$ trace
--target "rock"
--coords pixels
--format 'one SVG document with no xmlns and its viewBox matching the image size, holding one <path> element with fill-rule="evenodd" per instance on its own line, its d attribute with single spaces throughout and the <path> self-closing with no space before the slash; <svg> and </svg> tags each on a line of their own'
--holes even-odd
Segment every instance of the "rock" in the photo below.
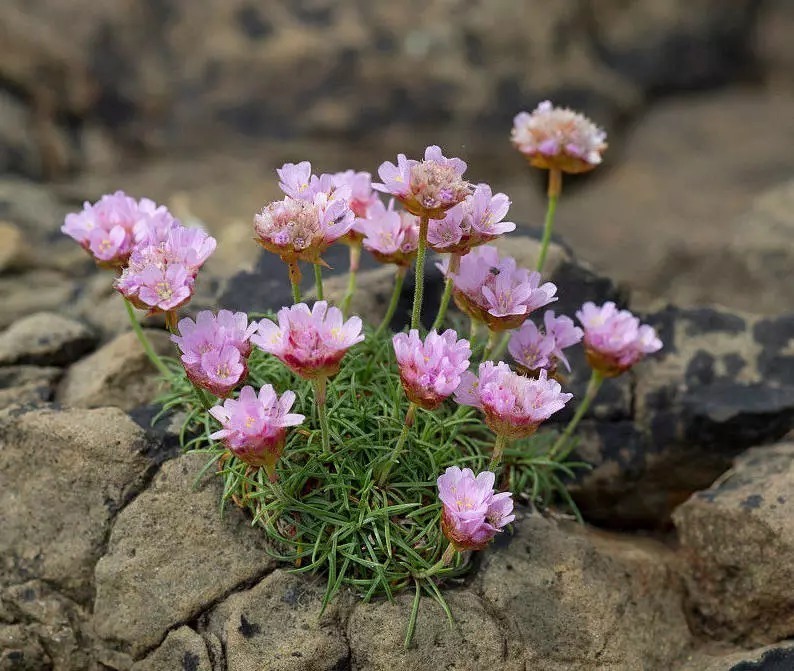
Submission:
<svg viewBox="0 0 794 671">
<path fill-rule="evenodd" d="M 163 388 L 159 373 L 146 354 L 136 336 L 133 332 L 127 332 L 117 337 L 92 354 L 71 366 L 67 371 L 57 393 L 57 401 L 66 406 L 91 408 L 113 405 L 128 410 L 150 403 Z M 173 346 L 166 332 L 146 328 L 144 332 L 158 355 L 173 354 Z"/>
<path fill-rule="evenodd" d="M 36 271 L 15 275 L 0 276 L 0 303 L 4 307 L 0 313 L 0 328 L 6 328 L 30 314 L 45 311 L 49 312 L 62 310 L 68 304 L 76 291 L 77 284 L 72 278 L 68 278 L 58 272 L 47 270 L 36 270 Z"/>
<path fill-rule="evenodd" d="M 349 652 L 341 626 L 336 620 L 339 613 L 338 602 L 333 603 L 320 618 L 323 588 L 313 581 L 277 570 L 252 588 L 229 596 L 210 616 L 209 629 L 219 637 L 225 649 L 228 668 L 240 671 L 257 671 L 262 668 L 271 671 L 332 671 L 347 667 Z"/>
<path fill-rule="evenodd" d="M 70 363 L 92 349 L 96 343 L 96 339 L 89 329 L 81 323 L 55 313 L 39 312 L 19 320 L 0 334 L 0 365 L 23 364 L 32 364 L 48 366 L 62 366 Z"/>
<path fill-rule="evenodd" d="M 689 597 L 699 629 L 713 638 L 735 641 L 743 645 L 764 645 L 794 636 L 794 595 L 791 589 L 794 572 L 791 562 L 780 561 L 794 552 L 794 443 L 783 443 L 773 446 L 749 450 L 738 459 L 733 469 L 718 480 L 708 489 L 697 493 L 675 511 L 674 518 L 680 541 L 682 554 L 690 565 L 685 575 Z"/>
<path fill-rule="evenodd" d="M 132 671 L 213 671 L 206 645 L 201 636 L 187 626 L 183 626 L 170 632 L 162 643 L 156 650 L 143 660 L 133 665 Z"/>
<path fill-rule="evenodd" d="M 776 645 L 768 646 L 750 651 L 744 650 L 719 654 L 712 651 L 700 651 L 694 655 L 681 667 L 675 671 L 786 671 L 794 667 L 794 642 L 789 641 Z"/>
<path fill-rule="evenodd" d="M 30 254 L 22 232 L 18 227 L 8 222 L 0 221 L 0 274 L 21 269 L 25 266 Z"/>
<path fill-rule="evenodd" d="M 0 624 L 0 671 L 49 671 L 52 667 L 52 662 L 41 644 L 33 634 L 20 625 L 6 625 Z"/>
<path fill-rule="evenodd" d="M 13 407 L 0 412 L 0 528 L 4 529 L 0 537 L 0 585 L 24 581 L 36 576 L 82 604 L 92 593 L 94 564 L 103 552 L 111 522 L 116 514 L 142 487 L 153 462 L 146 454 L 150 447 L 142 430 L 118 409 L 78 410 L 62 411 Z"/>
<path fill-rule="evenodd" d="M 394 604 L 383 602 L 358 605 L 350 616 L 347 629 L 352 658 L 351 668 L 363 671 L 387 671 L 398 667 L 407 671 L 418 671 L 426 669 L 454 669 L 462 671 L 477 671 L 481 669 L 496 669 L 511 671 L 525 669 L 520 647 L 511 643 L 500 627 L 498 616 L 489 613 L 488 605 L 469 590 L 447 591 L 444 595 L 456 621 L 451 626 L 438 604 L 428 597 L 421 603 L 414 636 L 408 651 L 402 646 L 413 598 L 409 591 L 397 597 Z"/>
<path fill-rule="evenodd" d="M 118 515 L 110 537 L 108 550 L 96 566 L 95 578 L 94 627 L 100 638 L 119 645 L 135 657 L 159 644 L 169 629 L 194 618 L 225 595 L 256 580 L 271 570 L 274 564 L 267 551 L 265 536 L 261 529 L 251 527 L 250 522 L 235 508 L 227 506 L 222 518 L 219 512 L 220 484 L 209 475 L 196 491 L 194 482 L 206 460 L 204 454 L 184 456 L 165 463 L 151 485 Z"/>
<path fill-rule="evenodd" d="M 0 367 L 0 409 L 13 404 L 28 405 L 39 404 L 51 400 L 55 384 L 63 373 L 62 369 L 51 367 L 43 367 L 24 365 Z"/>
<path fill-rule="evenodd" d="M 526 668 L 541 668 L 545 671 L 594 670 L 607 668 L 665 670 L 685 654 L 691 643 L 682 603 L 683 592 L 671 552 L 660 544 L 647 540 L 617 537 L 569 525 L 562 526 L 533 514 L 518 523 L 513 537 L 500 537 L 499 542 L 482 556 L 482 565 L 472 584 L 491 612 L 498 613 L 509 645 L 524 651 Z"/>
<path fill-rule="evenodd" d="M 791 35 L 794 30 L 794 9 L 787 0 L 773 0 L 764 5 L 756 27 L 753 49 L 756 54 L 766 78 L 768 86 L 774 91 L 792 91 L 791 71 L 794 66 L 794 45 L 792 45 Z"/>
</svg>

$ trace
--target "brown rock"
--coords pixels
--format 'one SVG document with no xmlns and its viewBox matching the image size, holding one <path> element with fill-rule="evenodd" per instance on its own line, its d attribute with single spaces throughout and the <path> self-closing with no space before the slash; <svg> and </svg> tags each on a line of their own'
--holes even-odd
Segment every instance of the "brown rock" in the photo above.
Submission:
<svg viewBox="0 0 794 671">
<path fill-rule="evenodd" d="M 711 488 L 697 493 L 675 511 L 673 518 L 679 535 L 682 555 L 690 565 L 685 574 L 690 601 L 700 628 L 711 637 L 739 642 L 744 645 L 765 645 L 794 635 L 794 594 L 790 588 L 794 579 L 794 564 L 783 559 L 794 553 L 794 443 L 782 443 L 774 446 L 749 450 L 737 460 L 734 468 L 714 483 Z"/>
<path fill-rule="evenodd" d="M 133 665 L 131 671 L 175 671 L 179 669 L 190 671 L 213 671 L 206 645 L 201 636 L 187 626 L 183 626 L 170 632 L 160 646 L 152 653 L 143 660 Z"/>
<path fill-rule="evenodd" d="M 51 660 L 35 635 L 20 625 L 8 625 L 0 624 L 0 671 L 39 671 L 52 669 Z"/>
<path fill-rule="evenodd" d="M 0 328 L 6 328 L 29 314 L 44 311 L 58 311 L 68 304 L 76 290 L 77 282 L 57 272 L 48 270 L 37 270 L 17 275 L 0 276 L 0 324 Z"/>
<path fill-rule="evenodd" d="M 19 320 L 0 334 L 0 365 L 23 364 L 32 364 L 50 366 L 58 366 L 70 363 L 92 349 L 96 342 L 96 338 L 86 326 L 72 319 L 54 313 L 40 312 Z"/>
<path fill-rule="evenodd" d="M 32 366 L 25 365 L 23 366 L 14 366 L 0 367 L 0 409 L 15 404 L 24 405 L 39 404 L 51 400 L 56 382 L 64 374 L 61 368 Z"/>
<path fill-rule="evenodd" d="M 753 650 L 734 650 L 728 651 L 700 650 L 691 656 L 677 671 L 785 671 L 790 668 L 794 668 L 794 642 L 790 641 Z"/>
<path fill-rule="evenodd" d="M 0 274 L 10 271 L 15 271 L 24 267 L 29 258 L 30 253 L 22 232 L 17 226 L 5 221 L 0 221 Z"/>
</svg>

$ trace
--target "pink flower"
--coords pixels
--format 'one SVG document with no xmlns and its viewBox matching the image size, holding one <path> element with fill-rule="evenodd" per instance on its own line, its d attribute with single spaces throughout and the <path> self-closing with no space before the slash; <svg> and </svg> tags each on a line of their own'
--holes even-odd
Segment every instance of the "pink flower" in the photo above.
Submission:
<svg viewBox="0 0 794 671">
<path fill-rule="evenodd" d="M 199 311 L 195 322 L 189 318 L 181 319 L 177 326 L 179 335 L 173 334 L 170 339 L 176 343 L 182 353 L 181 359 L 189 379 L 195 384 L 210 391 L 217 396 L 227 396 L 247 373 L 246 361 L 251 351 L 250 339 L 258 325 L 254 322 L 249 325 L 247 315 L 242 312 L 233 313 L 227 310 L 222 310 L 216 315 L 209 311 Z"/>
<path fill-rule="evenodd" d="M 527 158 L 533 166 L 548 169 L 556 169 L 563 172 L 576 173 L 589 171 L 602 162 L 601 154 L 606 148 L 606 133 L 584 116 L 566 108 L 554 107 L 550 101 L 543 101 L 532 113 L 522 112 L 515 116 L 511 138 L 513 143 Z"/>
<path fill-rule="evenodd" d="M 371 175 L 367 172 L 356 172 L 352 170 L 348 170 L 343 172 L 339 172 L 332 175 L 332 184 L 336 188 L 346 187 L 350 192 L 350 207 L 356 217 L 361 218 L 366 218 L 371 208 L 376 204 L 380 204 L 377 194 L 373 192 L 372 188 Z"/>
<path fill-rule="evenodd" d="M 406 267 L 410 266 L 417 252 L 419 233 L 419 222 L 417 217 L 406 212 L 397 212 L 393 210 L 393 199 L 387 209 L 379 200 L 372 206 L 366 219 L 357 219 L 357 229 L 364 234 L 363 245 L 380 263 L 390 263 Z"/>
<path fill-rule="evenodd" d="M 490 471 L 484 471 L 475 476 L 471 469 L 451 466 L 437 480 L 439 497 L 443 505 L 442 518 L 442 531 L 453 546 L 458 551 L 483 549 L 502 528 L 514 520 L 512 496 L 510 492 L 494 492 L 495 474 Z"/>
<path fill-rule="evenodd" d="M 451 274 L 453 281 L 453 296 L 458 307 L 473 319 L 486 323 L 491 330 L 498 331 L 513 329 L 521 325 L 531 312 L 556 300 L 556 286 L 549 282 L 541 284 L 541 273 L 518 268 L 513 257 L 500 258 L 495 247 L 483 244 L 461 258 L 458 272 Z M 449 258 L 437 265 L 446 276 L 449 272 Z"/>
<path fill-rule="evenodd" d="M 574 325 L 572 320 L 565 316 L 555 317 L 554 311 L 548 310 L 544 313 L 545 332 L 539 329 L 532 321 L 528 320 L 517 330 L 512 334 L 507 348 L 519 367 L 524 371 L 534 374 L 538 373 L 540 369 L 546 369 L 551 377 L 555 374 L 558 361 L 562 362 L 569 372 L 570 366 L 562 350 L 582 340 L 583 331 Z"/>
<path fill-rule="evenodd" d="M 427 216 L 431 219 L 442 219 L 446 211 L 464 200 L 471 190 L 470 184 L 462 178 L 467 166 L 460 158 L 445 158 L 438 146 L 430 146 L 426 148 L 424 161 L 408 160 L 403 154 L 398 155 L 396 165 L 390 162 L 384 162 L 379 168 L 378 173 L 383 183 L 373 185 L 374 189 L 391 194 L 401 201 L 408 211 L 417 216 Z"/>
<path fill-rule="evenodd" d="M 291 198 L 303 200 L 313 200 L 314 194 L 310 188 L 312 173 L 312 167 L 310 162 L 303 161 L 297 164 L 286 163 L 276 171 L 280 180 L 279 186 L 284 193 Z"/>
<path fill-rule="evenodd" d="M 216 440 L 222 440 L 226 447 L 236 456 L 251 466 L 265 468 L 271 480 L 275 480 L 275 466 L 283 451 L 286 435 L 286 428 L 300 424 L 306 419 L 303 415 L 289 413 L 296 399 L 294 392 L 286 390 L 279 398 L 270 384 L 261 387 L 258 396 L 252 386 L 246 386 L 241 389 L 238 400 L 228 399 L 221 405 L 217 405 L 209 410 L 210 414 L 221 423 L 222 429 L 209 436 Z"/>
<path fill-rule="evenodd" d="M 479 365 L 479 377 L 468 371 L 463 373 L 460 385 L 455 393 L 455 400 L 460 404 L 475 407 L 483 411 L 487 423 L 494 433 L 512 439 L 525 437 L 534 433 L 540 424 L 562 408 L 572 398 L 572 394 L 561 392 L 561 386 L 556 380 L 548 379 L 546 371 L 542 369 L 538 378 L 529 378 L 513 372 L 506 363 L 486 361 Z"/>
<path fill-rule="evenodd" d="M 431 220 L 428 231 L 428 244 L 435 251 L 442 253 L 451 253 L 464 254 L 474 247 L 496 239 L 500 235 L 515 230 L 515 223 L 502 221 L 507 214 L 510 204 L 508 197 L 502 193 L 493 195 L 489 185 L 483 183 L 477 185 L 473 194 L 469 195 L 463 202 L 450 209 L 442 220 Z"/>
<path fill-rule="evenodd" d="M 407 334 L 401 332 L 393 337 L 393 344 L 399 368 L 401 382 L 409 400 L 423 408 L 431 410 L 437 407 L 456 390 L 460 383 L 460 375 L 468 369 L 471 352 L 469 342 L 464 339 L 458 340 L 456 332 L 452 328 L 439 335 L 435 330 L 429 332 L 423 343 L 420 338 L 418 331 L 414 329 Z"/>
<path fill-rule="evenodd" d="M 588 361 L 592 368 L 606 377 L 614 377 L 628 369 L 647 355 L 661 349 L 662 343 L 651 326 L 641 325 L 639 319 L 627 310 L 618 310 L 612 301 L 597 306 L 591 302 L 586 302 L 576 314 L 584 329 L 584 344 Z"/>
<path fill-rule="evenodd" d="M 308 379 L 328 377 L 338 372 L 341 360 L 351 346 L 365 339 L 361 333 L 362 323 L 360 318 L 352 317 L 344 323 L 341 311 L 335 307 L 328 307 L 327 301 L 317 301 L 311 311 L 304 302 L 278 311 L 278 325 L 267 319 L 260 320 L 257 333 L 250 340 L 261 349 L 275 356 L 297 374 Z"/>
</svg>

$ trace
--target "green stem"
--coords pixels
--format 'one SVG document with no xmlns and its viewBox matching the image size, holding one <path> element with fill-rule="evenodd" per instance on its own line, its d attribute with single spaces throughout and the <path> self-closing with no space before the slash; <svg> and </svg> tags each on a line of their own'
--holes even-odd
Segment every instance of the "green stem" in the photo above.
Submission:
<svg viewBox="0 0 794 671">
<path fill-rule="evenodd" d="M 316 296 L 317 300 L 324 300 L 324 296 L 323 287 L 321 266 L 318 264 L 314 264 L 314 269 L 316 289 Z"/>
<path fill-rule="evenodd" d="M 351 244 L 349 253 L 350 261 L 349 266 L 348 283 L 346 291 L 341 304 L 341 309 L 345 317 L 347 316 L 355 291 L 361 253 L 361 248 L 360 244 Z"/>
<path fill-rule="evenodd" d="M 439 331 L 443 323 L 454 287 L 454 275 L 459 271 L 461 254 L 451 254 L 449 261 L 444 292 L 442 296 L 437 316 L 431 328 L 433 330 Z"/>
<path fill-rule="evenodd" d="M 508 346 L 512 331 L 505 331 L 502 336 L 500 341 L 491 353 L 491 356 L 494 361 L 499 361 L 504 354 Z"/>
<path fill-rule="evenodd" d="M 408 649 L 412 639 L 415 630 L 418 614 L 421 597 L 422 588 L 419 580 L 415 579 L 415 594 L 411 610 L 408 621 L 404 643 L 404 649 Z"/>
<path fill-rule="evenodd" d="M 493 471 L 500 463 L 503 455 L 504 449 L 508 446 L 509 442 L 508 438 L 502 435 L 497 435 L 492 453 L 492 457 L 489 466 L 489 470 Z"/>
<path fill-rule="evenodd" d="M 164 376 L 171 378 L 171 372 L 159 356 L 154 350 L 135 316 L 134 308 L 128 300 L 124 299 L 124 301 L 132 328 L 141 344 L 145 352 L 152 363 Z"/>
<path fill-rule="evenodd" d="M 421 313 L 424 289 L 424 273 L 425 257 L 429 222 L 429 218 L 426 214 L 422 214 L 420 221 L 420 228 L 415 270 L 415 289 L 413 306 L 411 324 L 411 329 L 418 329 L 420 324 Z"/>
<path fill-rule="evenodd" d="M 211 398 L 207 392 L 203 389 L 199 387 L 194 383 L 192 383 L 200 402 L 204 409 L 208 410 L 214 406 L 214 404 L 211 400 Z"/>
<path fill-rule="evenodd" d="M 602 374 L 593 369 L 586 392 L 576 412 L 564 431 L 555 442 L 548 453 L 548 458 L 552 460 L 558 457 L 562 460 L 568 453 L 565 449 L 566 445 L 580 421 L 590 406 L 597 394 L 600 387 L 604 380 Z"/>
<path fill-rule="evenodd" d="M 439 561 L 427 570 L 416 574 L 416 578 L 426 578 L 436 574 L 441 570 L 447 567 L 452 561 L 457 551 L 451 543 L 449 543 Z"/>
<path fill-rule="evenodd" d="M 538 272 L 542 272 L 551 238 L 556 208 L 561 190 L 562 180 L 562 173 L 557 169 L 550 169 L 549 173 L 548 196 L 548 203 L 540 251 L 536 269 Z"/>
<path fill-rule="evenodd" d="M 413 424 L 417 407 L 415 403 L 410 402 L 399 438 L 386 463 L 382 468 L 378 477 L 378 485 L 382 487 L 384 485 L 391 470 L 396 463 L 401 453 L 404 448 L 407 437 Z"/>
<path fill-rule="evenodd" d="M 400 297 L 407 268 L 398 265 L 395 277 L 395 283 L 390 302 L 383 319 L 377 329 L 375 335 L 376 338 L 381 335 L 384 330 L 389 326 L 396 310 Z"/>
<path fill-rule="evenodd" d="M 476 340 L 478 336 L 480 322 L 470 317 L 470 329 L 468 338 L 471 346 L 473 350 Z"/>
<path fill-rule="evenodd" d="M 483 352 L 482 361 L 483 362 L 489 359 L 491 353 L 495 346 L 497 337 L 498 337 L 498 332 L 489 329 L 489 334 L 486 346 Z"/>
<path fill-rule="evenodd" d="M 289 278 L 292 290 L 293 303 L 297 304 L 301 302 L 300 282 L 301 282 L 301 272 L 297 261 L 288 262 Z"/>
<path fill-rule="evenodd" d="M 315 395 L 315 401 L 317 405 L 318 415 L 321 431 L 323 450 L 325 454 L 330 452 L 330 432 L 328 423 L 326 398 L 327 382 L 327 377 L 322 377 L 313 380 L 314 391 Z"/>
</svg>

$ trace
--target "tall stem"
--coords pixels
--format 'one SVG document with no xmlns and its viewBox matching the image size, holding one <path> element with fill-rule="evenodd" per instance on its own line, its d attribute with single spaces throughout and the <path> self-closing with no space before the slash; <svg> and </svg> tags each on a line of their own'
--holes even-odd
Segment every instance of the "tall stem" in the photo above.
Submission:
<svg viewBox="0 0 794 671">
<path fill-rule="evenodd" d="M 427 570 L 416 574 L 416 578 L 427 578 L 437 573 L 449 565 L 452 561 L 457 551 L 453 545 L 449 543 L 439 561 Z"/>
<path fill-rule="evenodd" d="M 320 301 L 324 300 L 324 296 L 323 287 L 321 266 L 318 264 L 314 264 L 314 270 L 316 289 L 316 298 Z"/>
<path fill-rule="evenodd" d="M 504 450 L 508 445 L 509 441 L 504 435 L 497 435 L 492 453 L 492 457 L 489 466 L 489 470 L 493 471 L 501 462 Z"/>
<path fill-rule="evenodd" d="M 383 319 L 377 329 L 375 335 L 376 338 L 381 335 L 384 330 L 389 326 L 396 310 L 400 297 L 407 269 L 402 266 L 398 266 L 396 271 L 394 287 L 389 305 Z"/>
<path fill-rule="evenodd" d="M 498 336 L 498 332 L 489 329 L 489 334 L 486 346 L 483 352 L 482 361 L 483 362 L 489 359 L 491 353 L 494 349 Z"/>
<path fill-rule="evenodd" d="M 349 256 L 350 260 L 349 265 L 348 285 L 341 304 L 341 309 L 345 317 L 347 316 L 356 287 L 357 273 L 359 269 L 361 250 L 361 243 L 354 243 L 350 245 Z"/>
<path fill-rule="evenodd" d="M 171 377 L 171 372 L 159 356 L 154 350 L 136 318 L 133 306 L 126 298 L 124 301 L 131 326 L 149 359 L 158 370 L 162 374 L 167 377 Z"/>
<path fill-rule="evenodd" d="M 414 299 L 411 323 L 411 329 L 418 329 L 420 324 L 421 313 L 424 289 L 424 273 L 425 257 L 429 222 L 429 218 L 427 214 L 422 214 L 420 221 L 420 229 L 416 260 L 415 277 L 415 288 Z"/>
<path fill-rule="evenodd" d="M 293 303 L 296 304 L 301 302 L 300 284 L 302 275 L 297 260 L 295 260 L 288 263 L 289 276 L 292 292 Z"/>
<path fill-rule="evenodd" d="M 416 403 L 410 402 L 408 408 L 400 435 L 397 442 L 390 455 L 387 462 L 382 468 L 379 474 L 378 481 L 378 485 L 382 487 L 385 483 L 390 472 L 394 465 L 397 461 L 404 447 L 408 434 L 414 423 L 416 408 Z"/>
<path fill-rule="evenodd" d="M 431 328 L 433 330 L 440 330 L 446 314 L 454 286 L 453 277 L 459 270 L 461 254 L 452 254 L 450 257 L 444 291 L 436 318 Z"/>
<path fill-rule="evenodd" d="M 586 392 L 576 412 L 564 431 L 555 442 L 548 453 L 548 459 L 563 458 L 569 454 L 565 449 L 567 443 L 570 439 L 575 429 L 597 395 L 599 389 L 604 379 L 603 375 L 597 371 L 593 369 Z"/>
<path fill-rule="evenodd" d="M 327 382 L 327 377 L 322 377 L 314 380 L 313 382 L 315 397 L 315 401 L 317 405 L 318 415 L 321 431 L 323 451 L 326 453 L 330 452 L 330 432 L 328 423 L 326 398 Z"/>
<path fill-rule="evenodd" d="M 469 337 L 468 337 L 470 344 L 473 348 L 479 333 L 479 328 L 480 322 L 470 317 L 470 326 Z"/>
<path fill-rule="evenodd" d="M 549 172 L 548 193 L 548 203 L 541 244 L 541 248 L 538 259 L 536 270 L 542 272 L 551 238 L 556 208 L 562 186 L 562 174 L 560 170 L 552 168 Z"/>
</svg>

